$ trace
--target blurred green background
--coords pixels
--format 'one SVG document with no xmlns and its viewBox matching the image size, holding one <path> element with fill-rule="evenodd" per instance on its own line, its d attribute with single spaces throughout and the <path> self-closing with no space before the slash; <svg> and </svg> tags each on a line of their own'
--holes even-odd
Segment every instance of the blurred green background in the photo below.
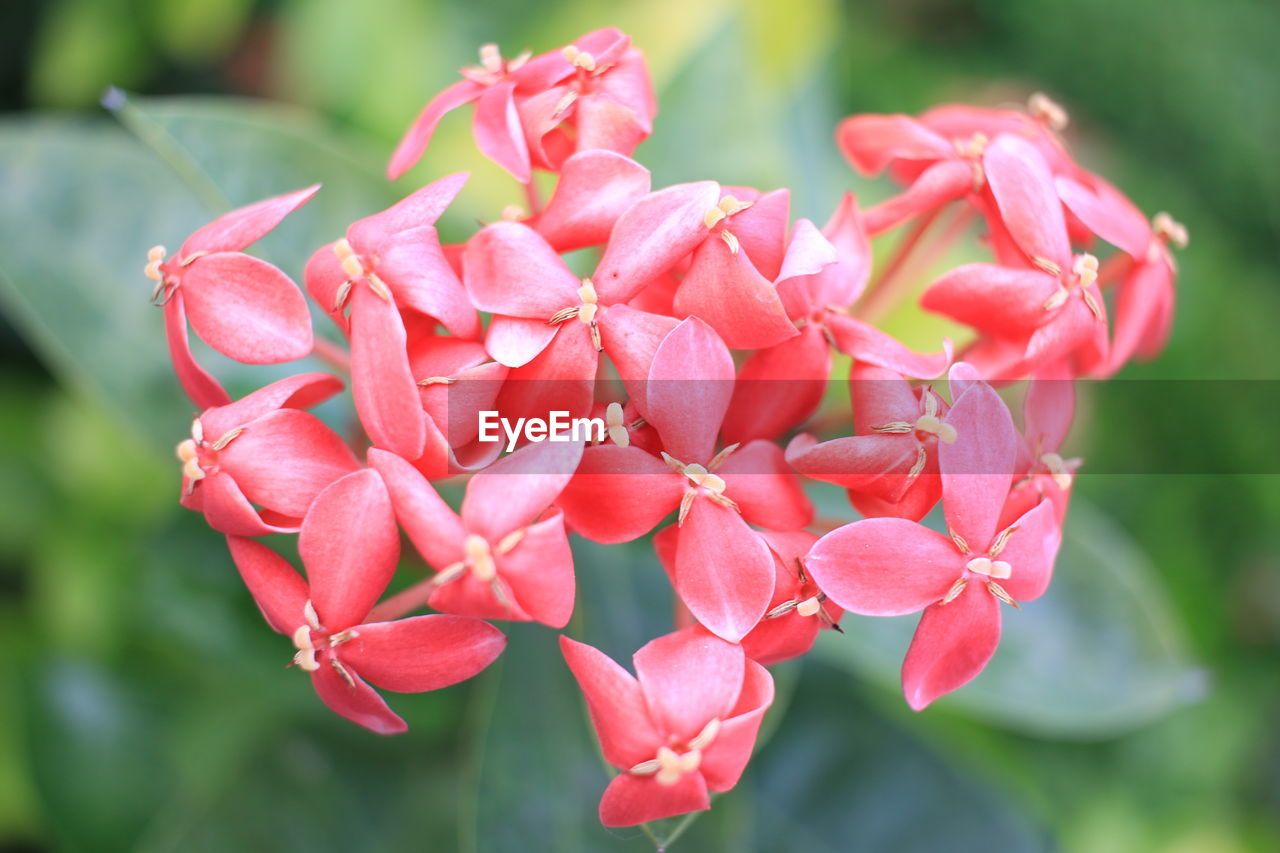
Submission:
<svg viewBox="0 0 1280 853">
<path fill-rule="evenodd" d="M 519 195 L 506 177 L 471 151 L 467 117 L 448 118 L 424 164 L 393 188 L 379 178 L 390 148 L 421 105 L 487 42 L 545 51 L 599 25 L 621 26 L 647 52 L 662 104 L 654 135 L 637 153 L 661 184 L 697 178 L 794 189 L 794 213 L 823 221 L 845 187 L 872 201 L 889 188 L 856 181 L 830 144 L 835 121 L 854 111 L 917 111 L 944 100 L 1013 103 L 1042 88 L 1071 110 L 1069 140 L 1083 163 L 1109 176 L 1150 213 L 1166 208 L 1189 226 L 1174 339 L 1162 360 L 1128 368 L 1121 379 L 1149 379 L 1148 394 L 1086 396 L 1073 450 L 1153 471 L 1172 458 L 1233 476 L 1082 474 L 1052 592 L 1009 617 L 1002 650 L 983 677 L 920 716 L 904 709 L 895 675 L 913 620 L 851 620 L 804 662 L 778 667 L 779 698 L 745 781 L 690 827 L 675 850 L 1216 852 L 1280 850 L 1280 496 L 1275 471 L 1276 394 L 1246 385 L 1209 408 L 1179 380 L 1275 380 L 1280 312 L 1279 7 L 1267 0 L 1106 0 L 989 2 L 557 2 L 382 0 L 67 0 L 4 5 L 0 21 L 0 661 L 0 850 L 646 850 L 654 846 L 639 830 L 604 831 L 594 814 L 605 780 L 579 700 L 547 630 L 513 627 L 507 655 L 473 683 L 433 694 L 389 697 L 412 732 L 381 740 L 330 715 L 287 663 L 291 648 L 262 624 L 215 533 L 177 506 L 178 468 L 170 453 L 192 415 L 173 381 L 142 266 L 149 245 L 172 245 L 223 208 L 322 180 L 326 190 L 264 242 L 264 253 L 297 277 L 308 251 L 432 176 L 471 167 L 474 179 L 444 228 L 454 238 Z M 669 625 L 669 593 L 647 550 L 578 544 L 581 607 L 571 631 L 621 658 Z M 905 312 L 889 319 L 894 330 L 922 346 L 937 338 L 938 324 Z M 133 93 L 121 123 L 96 106 L 108 83 Z M 243 367 L 226 373 L 240 392 L 280 373 Z M 1160 422 L 1141 417 L 1151 388 L 1164 389 Z"/>
</svg>

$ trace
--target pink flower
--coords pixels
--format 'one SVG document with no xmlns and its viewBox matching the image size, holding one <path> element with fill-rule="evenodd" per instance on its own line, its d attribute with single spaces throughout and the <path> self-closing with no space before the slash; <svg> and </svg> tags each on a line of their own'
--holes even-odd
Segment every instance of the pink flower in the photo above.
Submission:
<svg viewBox="0 0 1280 853">
<path fill-rule="evenodd" d="M 530 182 L 532 167 L 556 171 L 568 156 L 579 150 L 604 149 L 628 155 L 651 131 L 656 105 L 642 54 L 629 48 L 629 38 L 614 28 L 587 33 L 570 46 L 529 59 L 529 53 L 504 61 L 495 45 L 484 45 L 480 51 L 481 66 L 461 69 L 464 79 L 445 89 L 426 106 L 403 137 L 387 168 L 388 178 L 398 178 L 423 156 L 438 122 L 451 110 L 474 102 L 473 134 L 480 151 L 523 183 Z"/>
<path fill-rule="evenodd" d="M 922 306 L 973 326 L 979 331 L 1010 344 L 1009 352 L 1018 354 L 1000 375 L 1015 378 L 1067 358 L 1087 370 L 1105 360 L 1108 346 L 1106 308 L 1097 283 L 1098 261 L 1092 254 L 1072 255 L 1064 213 L 1047 164 L 1037 149 L 1020 138 L 1004 135 L 987 146 L 983 159 L 987 180 L 1021 265 L 968 264 L 949 272 L 929 286 L 922 298 Z"/>
<path fill-rule="evenodd" d="M 279 380 L 229 405 L 209 408 L 193 421 L 191 437 L 178 444 L 177 454 L 182 463 L 182 505 L 204 514 L 211 527 L 225 533 L 246 537 L 297 531 L 314 498 L 328 485 L 360 467 L 345 442 L 317 418 L 300 410 L 317 404 L 342 390 L 342 381 L 326 374 L 310 373 Z"/>
<path fill-rule="evenodd" d="M 1013 604 L 1038 597 L 1047 587 L 1061 534 L 1051 504 L 1041 503 L 1007 527 L 998 530 L 998 520 L 1010 487 L 1017 451 L 1017 436 L 1005 405 L 985 383 L 963 383 L 947 420 L 956 432 L 956 441 L 939 446 L 944 510 L 949 536 L 901 518 L 872 518 L 840 527 L 818 540 L 803 563 L 819 586 L 844 610 L 871 616 L 894 616 L 924 610 L 903 666 L 903 688 L 909 705 L 917 711 L 976 677 L 994 653 L 1000 636 L 1000 602 Z"/>
<path fill-rule="evenodd" d="M 805 531 L 776 532 L 757 531 L 773 555 L 776 574 L 773 597 L 764 618 L 739 642 L 747 657 L 766 666 L 804 655 L 810 650 L 820 630 L 827 629 L 841 630 L 838 625 L 843 611 L 828 600 L 826 595 L 806 574 L 802 560 L 818 537 Z M 680 527 L 672 525 L 655 534 L 653 544 L 661 564 L 674 585 L 676 555 Z M 694 624 L 695 620 L 685 607 L 676 614 L 676 627 Z"/>
<path fill-rule="evenodd" d="M 1065 517 L 1077 468 L 1082 462 L 1078 459 L 1064 459 L 1059 453 L 1073 421 L 1075 396 L 1073 380 L 1066 374 L 1049 374 L 1033 378 L 1028 384 L 1023 407 L 1023 439 L 1017 466 L 1018 477 L 1008 497 L 1001 516 L 1001 526 L 1007 526 L 1042 501 L 1051 502 L 1060 525 Z"/>
<path fill-rule="evenodd" d="M 694 626 L 651 641 L 634 654 L 635 677 L 595 648 L 561 636 L 560 643 L 565 659 L 582 689 L 606 760 L 621 771 L 609 784 L 600 803 L 599 817 L 605 826 L 625 826 L 710 808 L 708 791 L 723 792 L 734 788 L 751 754 L 762 717 L 774 698 L 772 677 L 762 666 L 745 658 L 742 650 Z"/>
<path fill-rule="evenodd" d="M 437 321 L 458 337 L 475 338 L 480 334 L 479 319 L 440 246 L 434 223 L 463 186 L 467 175 L 459 173 L 434 182 L 380 213 L 361 219 L 349 227 L 345 238 L 318 250 L 307 263 L 305 278 L 307 289 L 350 336 L 353 396 L 363 425 L 375 444 L 412 460 L 421 456 L 427 436 L 424 417 L 407 353 L 406 316 L 418 315 L 433 324 Z"/>
<path fill-rule="evenodd" d="M 813 274 L 788 278 L 779 285 L 778 294 L 800 335 L 752 354 L 741 367 L 725 425 L 725 441 L 745 441 L 756 438 L 776 439 L 818 410 L 831 372 L 831 348 L 854 358 L 856 363 L 879 366 L 908 375 L 926 378 L 942 374 L 950 362 L 950 342 L 944 340 L 944 353 L 918 354 L 887 334 L 846 313 L 864 292 L 871 267 L 871 252 L 855 196 L 846 194 L 822 233 L 836 250 L 838 260 Z M 813 227 L 802 220 L 796 224 L 796 232 Z"/>
<path fill-rule="evenodd" d="M 1118 190 L 1100 178 L 1083 174 L 1079 180 L 1060 175 L 1055 182 L 1057 192 L 1069 210 L 1102 239 L 1122 250 L 1132 260 L 1128 272 L 1120 286 L 1115 308 L 1114 338 L 1107 363 L 1097 374 L 1107 377 L 1120 369 L 1134 355 L 1146 359 L 1152 358 L 1162 350 L 1170 332 L 1175 301 L 1174 280 L 1177 268 L 1168 246 L 1183 248 L 1187 242 L 1187 230 L 1166 213 L 1159 213 L 1150 221 Z"/>
<path fill-rule="evenodd" d="M 690 317 L 668 335 L 654 356 L 641 411 L 662 441 L 661 459 L 638 447 L 605 444 L 585 449 L 579 470 L 558 500 L 572 529 L 597 542 L 625 542 L 645 534 L 674 510 L 681 528 L 676 559 L 675 585 L 683 601 L 708 630 L 735 643 L 762 619 L 773 593 L 775 569 L 768 548 L 752 531 L 747 522 L 782 530 L 796 530 L 811 521 L 812 509 L 786 465 L 778 446 L 762 440 L 716 450 L 716 438 L 733 389 L 733 361 L 725 345 L 704 322 Z"/>
<path fill-rule="evenodd" d="M 307 580 L 274 551 L 251 540 L 230 535 L 228 543 L 237 567 L 271 628 L 292 638 L 296 651 L 293 663 L 310 674 L 315 691 L 334 712 L 378 734 L 398 734 L 408 728 L 366 681 L 393 692 L 422 692 L 448 686 L 476 675 L 499 655 L 506 639 L 496 628 L 478 619 L 448 615 L 430 615 L 392 621 L 365 621 L 394 574 L 399 552 L 399 539 L 389 499 L 378 474 L 368 470 L 352 473 L 328 486 L 317 498 L 302 527 L 298 545 Z"/>
<path fill-rule="evenodd" d="M 854 414 L 854 436 L 817 443 L 808 435 L 797 436 L 787 448 L 787 461 L 795 470 L 811 478 L 840 485 L 848 490 L 850 502 L 867 517 L 891 516 L 919 521 L 935 506 L 942 492 L 938 463 L 939 444 L 955 442 L 956 430 L 948 421 L 948 405 L 928 386 L 913 389 L 900 375 L 881 368 L 855 365 L 850 374 L 850 391 Z"/>
<path fill-rule="evenodd" d="M 572 273 L 556 251 L 530 227 L 514 222 L 498 222 L 481 229 L 468 243 L 463 256 L 466 287 L 476 307 L 494 314 L 484 343 L 495 360 L 512 368 L 498 406 L 508 416 L 543 416 L 550 410 L 562 410 L 581 416 L 589 410 L 594 398 L 594 387 L 601 351 L 607 354 L 634 395 L 639 392 L 659 343 L 676 326 L 676 320 L 629 308 L 609 293 L 597 291 L 594 278 L 582 279 Z"/>
<path fill-rule="evenodd" d="M 439 573 L 433 578 L 428 603 L 437 610 L 482 618 L 538 621 L 560 629 L 572 615 L 575 590 L 573 563 L 561 513 L 550 508 L 578 464 L 583 446 L 576 442 L 530 444 L 471 477 L 460 515 L 454 513 L 424 478 L 405 461 L 386 451 L 370 450 L 370 462 L 387 484 L 398 519 L 423 557 Z"/>
<path fill-rule="evenodd" d="M 646 168 L 621 154 L 604 150 L 590 150 L 574 154 L 562 164 L 556 187 L 550 199 L 534 222 L 535 229 L 560 253 L 606 243 L 618 218 L 650 191 L 650 173 Z"/>
<path fill-rule="evenodd" d="M 300 191 L 271 198 L 227 213 L 191 234 L 174 257 L 167 259 L 163 245 L 150 249 L 145 274 L 156 283 L 154 299 L 163 304 L 169 348 L 178 379 L 193 402 L 202 409 L 231 402 L 221 385 L 194 361 L 189 345 L 187 323 L 210 347 L 235 360 L 252 364 L 274 364 L 303 358 L 311 352 L 313 343 L 309 312 L 302 294 L 292 280 L 275 266 L 241 252 L 271 231 L 285 216 L 307 202 L 319 188 L 319 184 Z"/>
<path fill-rule="evenodd" d="M 429 480 L 481 469 L 495 460 L 501 449 L 499 444 L 478 441 L 479 412 L 493 409 L 509 369 L 489 359 L 482 343 L 436 334 L 426 334 L 410 340 L 408 351 L 410 371 L 415 378 L 422 407 L 428 417 L 424 420 L 426 439 L 422 455 L 412 463 Z"/>
</svg>

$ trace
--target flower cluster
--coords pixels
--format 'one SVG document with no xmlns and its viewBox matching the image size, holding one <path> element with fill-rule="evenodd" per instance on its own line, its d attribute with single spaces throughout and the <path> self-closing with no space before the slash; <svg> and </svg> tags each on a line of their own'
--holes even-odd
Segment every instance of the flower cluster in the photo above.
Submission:
<svg viewBox="0 0 1280 853">
<path fill-rule="evenodd" d="M 381 734 L 406 728 L 371 685 L 395 692 L 429 691 L 472 677 L 500 655 L 506 639 L 491 621 L 524 620 L 564 629 L 576 606 L 571 533 L 601 543 L 624 543 L 648 535 L 672 582 L 677 630 L 640 648 L 632 674 L 593 648 L 562 636 L 563 656 L 582 688 L 607 761 L 618 770 L 599 807 L 605 825 L 629 825 L 709 807 L 709 795 L 735 786 L 774 692 L 767 666 L 807 653 L 819 633 L 849 617 L 923 613 L 902 670 L 906 701 L 917 710 L 976 677 L 997 649 L 1003 608 L 1042 595 L 1049 582 L 1077 463 L 1059 455 L 1075 409 L 1071 379 L 1110 376 L 1132 357 L 1156 354 L 1170 331 L 1175 267 L 1168 246 L 1185 244 L 1186 232 L 1164 213 L 1149 222 L 1117 189 L 1074 163 L 1060 137 L 1067 116 L 1039 94 L 1022 110 L 946 106 L 918 116 L 862 114 L 840 124 L 836 142 L 857 171 L 890 174 L 903 189 L 865 211 L 849 192 L 822 226 L 790 216 L 789 194 L 704 181 L 653 189 L 648 171 L 629 156 L 651 130 L 656 106 L 643 57 L 624 34 L 610 28 L 540 56 L 503 59 L 494 46 L 424 108 L 389 162 L 395 178 L 421 158 L 439 120 L 470 103 L 478 149 L 530 189 L 538 172 L 555 176 L 548 203 L 506 208 L 459 246 L 442 243 L 436 227 L 467 179 L 448 175 L 352 225 L 313 254 L 303 273 L 305 288 L 346 344 L 314 340 L 307 300 L 286 273 L 244 251 L 315 194 L 317 186 L 238 209 L 197 230 L 171 258 L 157 246 L 147 263 L 179 380 L 200 411 L 179 447 L 182 503 L 226 536 L 234 562 L 270 626 L 290 639 L 293 661 L 337 714 Z M 877 318 L 915 292 L 912 279 L 954 241 L 980 232 L 992 260 L 948 270 L 924 289 L 919 305 L 957 321 L 960 351 L 948 340 L 919 353 L 874 326 Z M 318 354 L 345 376 L 301 372 L 234 401 L 192 354 L 187 324 L 214 350 L 246 364 L 278 364 Z M 506 455 L 476 428 L 484 412 L 514 419 L 558 412 L 602 420 L 598 435 L 524 444 Z M 801 431 L 822 408 L 835 365 L 848 364 L 853 413 L 827 441 Z M 837 483 L 864 519 L 843 525 L 816 523 L 804 479 Z M 349 377 L 360 434 L 345 439 L 306 410 L 342 391 Z M 434 574 L 387 597 L 399 560 L 402 530 Z M 1030 379 L 1019 429 L 993 384 Z M 295 533 L 305 575 L 255 536 Z M 895 251 L 873 277 L 871 239 L 901 228 Z M 440 479 L 467 478 L 459 512 L 436 492 Z M 944 532 L 919 523 L 940 502 Z"/>
</svg>

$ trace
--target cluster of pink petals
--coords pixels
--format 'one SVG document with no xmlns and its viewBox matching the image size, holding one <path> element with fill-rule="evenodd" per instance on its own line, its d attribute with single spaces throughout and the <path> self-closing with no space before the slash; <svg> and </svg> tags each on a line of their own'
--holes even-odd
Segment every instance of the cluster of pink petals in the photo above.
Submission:
<svg viewBox="0 0 1280 853">
<path fill-rule="evenodd" d="M 148 256 L 178 378 L 200 412 L 180 446 L 182 503 L 227 537 L 233 559 L 271 628 L 291 638 L 294 666 L 308 672 L 322 700 L 341 716 L 384 735 L 406 727 L 372 688 L 417 693 L 471 678 L 499 655 L 506 640 L 491 621 L 534 621 L 562 630 L 574 613 L 576 580 L 569 534 L 612 545 L 649 535 L 673 587 L 673 631 L 637 651 L 634 676 L 590 646 L 561 637 L 563 655 L 582 688 L 607 762 L 618 770 L 599 807 L 605 825 L 629 825 L 710 807 L 710 793 L 732 789 L 745 768 L 774 688 L 766 666 L 801 655 L 847 615 L 923 614 L 902 670 L 906 701 L 917 710 L 976 677 L 997 649 L 1003 608 L 1041 596 L 1050 580 L 1077 461 L 1060 456 L 1074 413 L 1073 378 L 1110 375 L 1133 356 L 1153 356 L 1168 335 L 1173 303 L 1172 245 L 1186 242 L 1183 230 L 1164 214 L 1150 222 L 1112 186 L 1075 165 L 1058 135 L 1066 118 L 1048 99 L 1033 98 L 1029 112 L 946 107 L 919 116 L 855 116 L 840 124 L 837 143 L 860 172 L 889 172 L 905 189 L 866 211 L 847 193 L 823 226 L 791 217 L 789 194 L 704 181 L 653 189 L 649 171 L 629 156 L 651 130 L 656 106 L 643 57 L 618 30 L 598 30 L 555 52 L 505 61 L 493 47 L 423 109 L 389 163 L 394 178 L 419 161 L 444 114 L 470 103 L 479 150 L 527 186 L 539 170 L 556 176 L 546 205 L 505 210 L 460 245 L 443 245 L 435 225 L 464 187 L 466 175 L 441 177 L 382 212 L 369 211 L 307 261 L 304 288 L 344 341 L 316 352 L 349 376 L 358 429 L 344 438 L 307 410 L 344 390 L 342 378 L 301 372 L 234 401 L 192 355 L 187 325 L 223 356 L 254 365 L 301 360 L 316 347 L 304 294 L 284 272 L 244 251 L 318 190 L 314 187 L 238 209 L 197 230 L 171 259 L 159 246 Z M 892 269 L 874 277 L 870 239 L 914 221 L 905 253 L 941 213 L 954 210 L 960 224 L 981 220 L 992 260 L 949 270 L 925 289 L 920 305 L 956 320 L 960 360 L 948 339 L 922 354 L 874 326 L 865 304 L 889 294 Z M 605 438 L 526 443 L 506 455 L 479 433 L 479 414 L 491 410 L 510 420 L 561 411 L 606 422 Z M 822 442 L 807 432 L 839 364 L 847 363 L 853 418 L 837 417 L 840 435 Z M 816 519 L 803 479 L 839 484 L 863 519 L 840 527 Z M 431 573 L 389 596 L 404 533 Z M 990 383 L 1031 377 L 1019 428 Z M 304 575 L 255 536 L 296 533 Z M 438 481 L 467 477 L 459 512 L 439 495 Z M 564 256 L 593 249 L 595 265 L 584 278 Z M 919 522 L 941 502 L 945 533 Z M 1098 243 L 1117 249 L 1100 265 Z"/>
</svg>

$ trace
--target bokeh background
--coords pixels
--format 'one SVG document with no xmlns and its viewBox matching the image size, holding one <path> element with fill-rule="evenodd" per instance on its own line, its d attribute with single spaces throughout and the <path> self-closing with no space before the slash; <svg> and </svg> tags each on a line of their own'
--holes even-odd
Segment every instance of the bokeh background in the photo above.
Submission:
<svg viewBox="0 0 1280 853">
<path fill-rule="evenodd" d="M 551 631 L 515 628 L 501 664 L 461 688 L 390 699 L 412 732 L 384 741 L 329 715 L 287 663 L 291 648 L 263 625 L 214 532 L 177 506 L 178 468 L 171 455 L 192 414 L 172 378 L 142 265 L 149 245 L 170 244 L 225 208 L 322 179 L 326 190 L 264 243 L 264 253 L 297 277 L 308 250 L 433 176 L 470 167 L 474 177 L 445 231 L 454 238 L 519 195 L 506 177 L 471 151 L 466 117 L 447 118 L 425 163 L 394 187 L 379 177 L 389 149 L 420 106 L 487 42 L 545 51 L 602 24 L 623 27 L 648 54 L 662 104 L 654 136 L 637 152 L 659 185 L 696 178 L 793 189 L 793 213 L 823 221 L 845 187 L 872 202 L 889 188 L 856 180 L 830 144 L 837 118 L 856 111 L 916 111 L 949 99 L 1000 105 L 1044 89 L 1071 110 L 1070 141 L 1083 163 L 1109 176 L 1150 213 L 1166 208 L 1189 226 L 1174 339 L 1159 362 L 1129 367 L 1108 393 L 1086 393 L 1073 449 L 1116 473 L 1082 474 L 1053 591 L 1007 619 L 1006 638 L 988 673 L 920 716 L 905 710 L 895 675 L 913 620 L 852 620 L 803 662 L 778 668 L 779 698 L 748 776 L 673 847 L 693 851 L 1043 851 L 1210 853 L 1280 850 L 1280 491 L 1276 467 L 1280 224 L 1280 8 L 1268 0 L 1022 0 L 1016 3 L 652 0 L 523 3 L 507 0 L 64 0 L 3 5 L 0 18 L 0 604 L 0 850 L 285 850 L 643 851 L 654 846 L 639 830 L 604 831 L 593 812 L 606 778 Z M 669 624 L 669 593 L 646 548 L 578 548 L 582 606 L 571 630 L 622 658 Z M 895 332 L 924 346 L 937 339 L 937 321 L 903 311 L 888 320 Z M 97 106 L 108 84 L 130 93 L 116 117 Z M 277 375 L 261 369 L 228 373 L 236 391 Z"/>
</svg>

